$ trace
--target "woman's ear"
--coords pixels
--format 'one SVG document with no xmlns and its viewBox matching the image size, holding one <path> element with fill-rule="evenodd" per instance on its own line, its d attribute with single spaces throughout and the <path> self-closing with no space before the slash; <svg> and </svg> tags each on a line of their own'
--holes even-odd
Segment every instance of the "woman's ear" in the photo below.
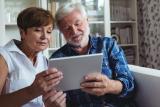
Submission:
<svg viewBox="0 0 160 107">
<path fill-rule="evenodd" d="M 21 36 L 21 40 L 24 40 L 25 32 L 23 29 L 19 28 L 20 36 Z"/>
</svg>

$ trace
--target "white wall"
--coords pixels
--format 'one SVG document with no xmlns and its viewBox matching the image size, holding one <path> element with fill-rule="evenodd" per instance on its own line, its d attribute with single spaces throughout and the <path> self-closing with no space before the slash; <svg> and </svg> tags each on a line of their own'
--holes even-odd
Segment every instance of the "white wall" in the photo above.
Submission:
<svg viewBox="0 0 160 107">
<path fill-rule="evenodd" d="M 1 14 L 0 19 L 0 46 L 4 45 L 5 43 L 5 28 L 4 23 L 5 25 L 4 19 L 5 15 L 4 17 L 4 0 L 0 0 L 0 16 Z"/>
<path fill-rule="evenodd" d="M 0 16 L 1 14 L 0 21 L 0 26 L 3 26 L 5 24 L 4 21 L 4 0 L 0 0 Z"/>
</svg>

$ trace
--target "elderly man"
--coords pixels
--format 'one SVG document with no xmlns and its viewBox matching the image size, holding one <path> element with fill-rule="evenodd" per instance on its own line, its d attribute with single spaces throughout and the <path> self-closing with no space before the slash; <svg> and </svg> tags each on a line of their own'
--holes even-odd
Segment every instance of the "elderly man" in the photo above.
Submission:
<svg viewBox="0 0 160 107">
<path fill-rule="evenodd" d="M 134 81 L 133 77 L 130 72 L 123 52 L 121 48 L 117 46 L 116 41 L 112 40 L 111 38 L 105 37 L 95 37 L 92 35 L 90 35 L 90 31 L 86 12 L 84 8 L 81 4 L 77 3 L 73 4 L 71 3 L 67 3 L 69 4 L 62 5 L 58 10 L 56 13 L 56 23 L 59 29 L 63 34 L 65 39 L 67 42 L 66 44 L 54 53 L 52 54 L 51 58 L 52 58 L 81 55 L 88 54 L 103 53 L 102 71 L 101 72 L 103 73 L 91 73 L 87 75 L 84 76 L 84 80 L 81 84 L 82 89 L 76 90 L 67 91 L 67 106 L 72 107 L 99 107 L 106 106 L 106 105 L 110 107 L 121 107 L 129 106 L 125 103 L 126 98 L 129 98 L 134 89 Z"/>
</svg>

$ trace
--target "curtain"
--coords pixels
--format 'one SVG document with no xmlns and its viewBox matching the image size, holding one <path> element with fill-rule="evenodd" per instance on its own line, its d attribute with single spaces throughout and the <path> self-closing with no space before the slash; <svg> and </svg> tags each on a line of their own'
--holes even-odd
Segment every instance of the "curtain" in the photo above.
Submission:
<svg viewBox="0 0 160 107">
<path fill-rule="evenodd" d="M 138 24 L 139 42 L 140 60 L 140 65 L 143 66 L 158 69 L 160 69 L 160 0 L 137 0 L 138 14 Z"/>
</svg>

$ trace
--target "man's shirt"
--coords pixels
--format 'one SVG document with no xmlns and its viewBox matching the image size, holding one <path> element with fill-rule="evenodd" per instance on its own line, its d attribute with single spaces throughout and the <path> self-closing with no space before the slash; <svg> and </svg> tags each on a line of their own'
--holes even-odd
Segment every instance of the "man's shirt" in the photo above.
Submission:
<svg viewBox="0 0 160 107">
<path fill-rule="evenodd" d="M 90 47 L 88 51 L 88 54 L 103 53 L 102 71 L 100 71 L 108 77 L 108 78 L 121 81 L 122 85 L 123 83 L 123 88 L 122 92 L 118 95 L 115 97 L 119 98 L 123 98 L 129 96 L 129 94 L 133 91 L 134 87 L 134 81 L 133 76 L 132 76 L 130 71 L 129 70 L 127 62 L 122 49 L 117 45 L 116 41 L 110 38 L 106 37 L 89 37 L 89 43 Z M 67 101 L 71 103 L 72 107 L 74 105 L 76 106 L 77 104 L 82 106 L 83 107 L 99 107 L 104 104 L 104 98 L 105 100 L 107 95 L 106 95 L 99 97 L 85 93 L 80 90 L 70 90 L 72 91 L 67 91 Z M 75 51 L 73 50 L 71 45 L 69 44 L 67 44 L 65 45 L 54 53 L 52 54 L 51 58 L 66 57 L 71 56 L 75 56 L 80 55 Z M 85 106 L 83 106 L 84 103 Z"/>
</svg>

